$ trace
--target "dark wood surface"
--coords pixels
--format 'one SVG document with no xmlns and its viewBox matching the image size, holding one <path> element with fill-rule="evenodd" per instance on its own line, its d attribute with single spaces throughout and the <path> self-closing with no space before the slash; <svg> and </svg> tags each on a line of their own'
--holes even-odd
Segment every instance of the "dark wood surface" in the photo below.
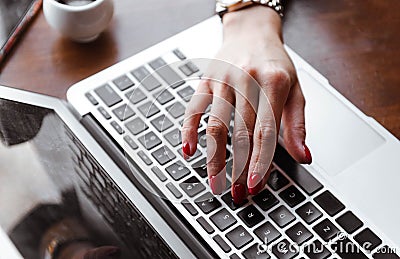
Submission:
<svg viewBox="0 0 400 259">
<path fill-rule="evenodd" d="M 400 1 L 353 0 L 355 1 L 337 0 L 314 1 L 310 0 L 293 0 L 289 4 L 284 22 L 284 41 L 324 75 L 334 87 L 366 114 L 373 117 L 400 139 L 400 12 Z M 172 1 L 148 0 L 142 2 L 127 0 L 116 0 L 114 18 L 106 32 L 95 42 L 88 44 L 77 44 L 63 38 L 48 26 L 41 12 L 1 68 L 0 84 L 16 87 L 63 98 L 69 86 L 80 80 L 136 53 L 212 15 L 214 8 L 214 0 L 176 0 Z"/>
</svg>

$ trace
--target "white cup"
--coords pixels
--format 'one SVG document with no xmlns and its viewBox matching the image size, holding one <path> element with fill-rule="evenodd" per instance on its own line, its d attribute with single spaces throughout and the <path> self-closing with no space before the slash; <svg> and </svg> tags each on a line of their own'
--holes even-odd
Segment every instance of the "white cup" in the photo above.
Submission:
<svg viewBox="0 0 400 259">
<path fill-rule="evenodd" d="M 45 17 L 49 25 L 66 37 L 78 42 L 89 42 L 94 40 L 99 36 L 101 32 L 105 30 L 109 23 L 113 15 L 114 8 L 113 4 L 113 0 L 96 0 L 83 5 L 76 6 L 64 4 L 54 0 L 43 0 L 43 9 Z"/>
</svg>

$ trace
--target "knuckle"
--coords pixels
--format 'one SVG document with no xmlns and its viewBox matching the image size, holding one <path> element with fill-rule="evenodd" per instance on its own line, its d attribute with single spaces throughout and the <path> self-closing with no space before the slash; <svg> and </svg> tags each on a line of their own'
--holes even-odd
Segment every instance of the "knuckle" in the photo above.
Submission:
<svg viewBox="0 0 400 259">
<path fill-rule="evenodd" d="M 275 126 L 270 124 L 271 123 L 267 123 L 265 124 L 260 126 L 256 128 L 255 136 L 258 141 L 265 142 L 263 141 L 267 142 L 271 141 L 271 138 L 275 138 L 276 130 Z"/>
<path fill-rule="evenodd" d="M 216 137 L 214 138 L 218 138 L 222 137 L 227 134 L 227 129 L 223 122 L 210 116 L 210 119 L 209 119 L 206 131 L 206 134 L 209 135 Z"/>
<path fill-rule="evenodd" d="M 233 137 L 235 143 L 238 147 L 242 147 L 250 144 L 253 138 L 253 131 L 246 129 L 239 129 L 235 131 L 234 130 Z"/>
<path fill-rule="evenodd" d="M 246 64 L 246 62 L 241 65 L 240 66 L 241 70 L 246 72 L 247 73 L 251 75 L 254 75 L 256 72 L 257 68 L 253 65 L 252 66 L 251 62 L 247 62 Z"/>
<path fill-rule="evenodd" d="M 265 78 L 266 82 L 269 87 L 288 88 L 291 84 L 291 78 L 289 72 L 284 69 L 280 68 L 278 68 L 271 70 L 267 70 L 263 73 L 262 77 Z"/>
</svg>

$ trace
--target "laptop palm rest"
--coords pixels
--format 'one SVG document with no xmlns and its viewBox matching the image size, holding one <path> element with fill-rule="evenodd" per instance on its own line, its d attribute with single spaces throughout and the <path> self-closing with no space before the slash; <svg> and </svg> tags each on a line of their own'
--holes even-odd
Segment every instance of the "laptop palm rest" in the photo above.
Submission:
<svg viewBox="0 0 400 259">
<path fill-rule="evenodd" d="M 353 164 L 373 151 L 381 145 L 385 143 L 385 139 L 362 119 L 362 118 L 347 106 L 336 96 L 332 93 L 324 86 L 304 70 L 300 69 L 298 74 L 305 98 L 307 100 L 305 112 L 306 116 L 307 142 L 311 149 L 314 159 L 319 167 L 329 176 L 334 176 L 342 172 Z"/>
</svg>

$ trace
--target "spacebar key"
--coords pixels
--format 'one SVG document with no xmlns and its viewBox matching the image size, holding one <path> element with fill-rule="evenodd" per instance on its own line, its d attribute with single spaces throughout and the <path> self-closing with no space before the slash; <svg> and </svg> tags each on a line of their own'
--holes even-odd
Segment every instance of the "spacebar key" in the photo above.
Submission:
<svg viewBox="0 0 400 259">
<path fill-rule="evenodd" d="M 307 193 L 308 195 L 312 195 L 323 188 L 323 185 L 309 172 L 301 166 L 294 160 L 290 156 L 285 149 L 281 145 L 277 145 L 273 161 L 282 169 L 283 169 L 290 178 L 299 185 L 301 189 Z"/>
</svg>

